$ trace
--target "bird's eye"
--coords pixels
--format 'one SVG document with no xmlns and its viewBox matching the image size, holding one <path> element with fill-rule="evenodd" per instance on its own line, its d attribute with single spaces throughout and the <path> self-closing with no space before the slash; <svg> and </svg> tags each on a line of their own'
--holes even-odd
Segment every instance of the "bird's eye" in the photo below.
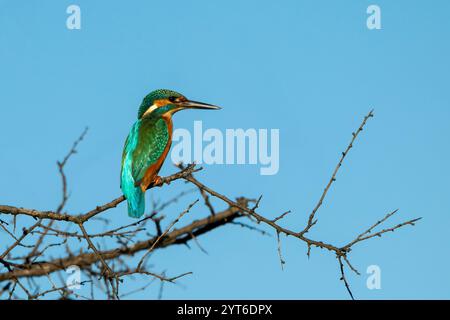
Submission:
<svg viewBox="0 0 450 320">
<path fill-rule="evenodd" d="M 170 97 L 167 99 L 171 102 L 175 102 L 176 101 L 176 97 L 172 97 L 174 96 Z"/>
</svg>

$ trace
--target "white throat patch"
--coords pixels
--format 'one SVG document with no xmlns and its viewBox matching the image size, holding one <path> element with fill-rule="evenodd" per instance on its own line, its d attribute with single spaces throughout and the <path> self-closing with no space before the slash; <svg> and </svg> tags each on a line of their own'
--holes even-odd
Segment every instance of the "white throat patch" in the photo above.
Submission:
<svg viewBox="0 0 450 320">
<path fill-rule="evenodd" d="M 158 106 L 154 104 L 152 106 L 147 109 L 143 115 L 144 116 L 145 116 L 151 113 L 158 108 Z"/>
</svg>

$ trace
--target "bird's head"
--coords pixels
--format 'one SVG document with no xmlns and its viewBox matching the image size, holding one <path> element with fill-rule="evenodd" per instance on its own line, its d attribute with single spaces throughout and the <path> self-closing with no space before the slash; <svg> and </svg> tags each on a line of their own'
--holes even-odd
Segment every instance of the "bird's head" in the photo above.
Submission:
<svg viewBox="0 0 450 320">
<path fill-rule="evenodd" d="M 169 113 L 171 115 L 181 110 L 188 109 L 199 109 L 216 110 L 221 109 L 220 107 L 205 103 L 190 100 L 181 94 L 171 90 L 163 89 L 159 89 L 152 92 L 145 97 L 142 102 L 138 112 L 138 118 L 141 119 L 150 116 L 162 116 Z"/>
</svg>

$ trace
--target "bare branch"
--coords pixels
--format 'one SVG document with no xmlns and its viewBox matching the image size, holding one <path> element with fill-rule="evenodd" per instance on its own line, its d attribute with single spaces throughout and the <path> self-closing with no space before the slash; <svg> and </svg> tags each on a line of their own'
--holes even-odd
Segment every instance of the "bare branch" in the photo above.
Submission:
<svg viewBox="0 0 450 320">
<path fill-rule="evenodd" d="M 206 252 L 200 245 L 198 237 L 224 225 L 233 224 L 265 234 L 276 232 L 278 257 L 283 270 L 285 263 L 281 248 L 281 235 L 292 237 L 307 245 L 307 256 L 310 256 L 311 248 L 321 248 L 335 255 L 338 261 L 341 278 L 350 297 L 354 299 L 345 272 L 346 267 L 359 275 L 359 271 L 351 265 L 348 255 L 356 244 L 394 231 L 408 225 L 413 226 L 420 218 L 408 220 L 391 227 L 387 227 L 379 231 L 374 231 L 396 214 L 397 210 L 389 213 L 344 246 L 313 239 L 306 235 L 317 222 L 316 216 L 332 186 L 343 163 L 369 118 L 374 117 L 371 110 L 364 118 L 358 129 L 352 135 L 352 139 L 342 155 L 319 199 L 310 214 L 303 230 L 297 231 L 286 226 L 284 218 L 292 211 L 286 211 L 270 219 L 260 213 L 260 204 L 262 196 L 255 200 L 243 197 L 234 200 L 199 181 L 194 175 L 202 169 L 192 164 L 185 167 L 180 165 L 180 171 L 172 175 L 162 178 L 160 183 L 149 188 L 160 187 L 173 181 L 183 179 L 200 191 L 205 209 L 208 213 L 207 217 L 190 222 L 178 229 L 173 228 L 192 208 L 199 200 L 192 203 L 164 228 L 166 217 L 161 211 L 191 191 L 185 191 L 165 202 L 154 201 L 151 213 L 138 221 L 112 228 L 107 228 L 110 221 L 106 213 L 124 201 L 123 195 L 89 211 L 76 215 L 63 212 L 69 197 L 68 192 L 67 179 L 64 168 L 86 134 L 86 129 L 73 144 L 69 152 L 63 160 L 57 163 L 62 183 L 61 201 L 55 211 L 42 211 L 5 205 L 0 205 L 0 215 L 11 216 L 14 223 L 14 230 L 10 232 L 8 222 L 0 219 L 0 229 L 5 231 L 11 243 L 0 256 L 0 263 L 7 271 L 0 273 L 0 282 L 7 282 L 0 290 L 0 296 L 6 292 L 10 299 L 17 297 L 16 288 L 20 288 L 29 299 L 37 299 L 48 294 L 59 292 L 63 299 L 69 295 L 85 299 L 64 286 L 57 287 L 51 276 L 58 275 L 70 266 L 77 265 L 91 280 L 91 298 L 94 298 L 94 287 L 104 292 L 108 298 L 117 299 L 128 294 L 119 295 L 119 286 L 125 277 L 148 276 L 161 281 L 161 289 L 164 282 L 174 283 L 177 279 L 192 273 L 187 272 L 175 277 L 166 277 L 165 273 L 155 273 L 145 266 L 146 259 L 153 251 L 179 244 L 187 245 L 193 240 L 202 251 Z M 38 220 L 19 235 L 15 233 L 16 217 L 21 215 Z M 84 226 L 88 222 L 104 223 L 106 231 L 89 234 Z M 27 254 L 17 254 L 17 247 L 30 247 L 22 242 L 27 236 L 29 241 L 35 240 L 33 249 Z M 52 288 L 41 290 L 34 279 L 42 276 L 46 276 Z M 54 258 L 47 252 L 52 248 L 65 246 L 65 252 L 62 257 Z M 129 266 L 127 257 L 136 256 L 140 251 L 144 253 L 135 268 Z M 212 196 L 226 205 L 227 209 L 217 212 L 211 201 Z M 51 243 L 45 242 L 50 236 L 64 238 L 63 242 Z M 72 240 L 86 241 L 88 248 L 81 246 L 71 246 Z M 150 234 L 146 229 L 153 222 L 157 234 Z M 30 291 L 19 279 L 26 278 L 26 285 L 34 290 Z M 104 240 L 112 237 L 115 241 L 114 245 Z M 249 223 L 235 220 L 247 218 Z M 145 290 L 151 282 L 137 290 Z M 80 231 L 74 231 L 71 227 L 77 227 Z"/>
<path fill-rule="evenodd" d="M 315 215 L 322 205 L 325 198 L 332 184 L 336 181 L 336 177 L 338 172 L 342 165 L 346 157 L 353 145 L 358 136 L 363 130 L 365 126 L 367 121 L 373 116 L 373 110 L 371 110 L 364 118 L 362 122 L 357 131 L 352 133 L 352 138 L 349 144 L 346 149 L 342 154 L 340 159 L 332 174 L 332 175 L 321 196 L 318 202 L 311 213 L 308 219 L 307 225 L 301 233 L 304 234 L 308 232 L 311 228 L 313 226 L 316 224 L 317 220 L 315 220 Z"/>
</svg>

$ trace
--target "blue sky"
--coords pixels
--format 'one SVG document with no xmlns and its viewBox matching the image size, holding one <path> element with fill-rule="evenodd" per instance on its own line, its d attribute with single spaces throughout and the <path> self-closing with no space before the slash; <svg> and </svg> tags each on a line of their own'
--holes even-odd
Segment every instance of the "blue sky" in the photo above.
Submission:
<svg viewBox="0 0 450 320">
<path fill-rule="evenodd" d="M 198 178 L 228 196 L 264 197 L 260 213 L 272 217 L 290 208 L 294 213 L 284 222 L 291 227 L 303 227 L 340 155 L 363 116 L 373 107 L 376 115 L 368 124 L 339 174 L 337 181 L 318 215 L 319 221 L 311 235 L 315 238 L 343 245 L 392 209 L 400 209 L 390 224 L 419 216 L 425 218 L 415 226 L 356 246 L 351 256 L 353 264 L 362 272 L 361 276 L 348 274 L 355 296 L 362 299 L 450 298 L 450 262 L 448 229 L 450 225 L 448 190 L 450 153 L 448 148 L 450 105 L 448 85 L 450 46 L 448 41 L 450 26 L 448 1 L 349 1 L 205 1 L 20 1 L 0 1 L 0 114 L 2 121 L 0 141 L 0 203 L 40 209 L 54 209 L 59 200 L 60 184 L 55 162 L 62 157 L 86 125 L 90 127 L 89 134 L 67 169 L 72 194 L 66 211 L 76 214 L 119 196 L 120 159 L 124 140 L 136 116 L 137 109 L 144 95 L 157 88 L 173 88 L 194 99 L 224 106 L 220 112 L 186 112 L 175 115 L 174 127 L 192 129 L 194 120 L 202 120 L 205 128 L 280 128 L 280 170 L 276 176 L 260 176 L 258 167 L 247 165 L 207 166 Z M 335 256 L 314 248 L 308 261 L 304 244 L 292 239 L 283 239 L 283 251 L 287 263 L 284 271 L 280 270 L 275 237 L 266 237 L 235 226 L 226 226 L 200 238 L 209 255 L 196 248 L 176 247 L 158 252 L 153 257 L 156 271 L 166 270 L 170 274 L 192 271 L 193 275 L 180 280 L 182 286 L 166 285 L 163 298 L 227 298 L 348 299 L 347 292 L 341 282 Z M 366 267 L 374 264 L 380 266 L 382 273 L 382 290 L 366 289 Z M 72 3 L 81 7 L 82 30 L 67 30 L 66 9 Z M 382 17 L 382 30 L 368 30 L 366 9 L 371 4 L 380 5 Z M 155 198 L 166 199 L 186 187 L 181 183 L 151 192 Z M 108 214 L 116 225 L 131 223 L 123 204 Z M 154 285 L 130 298 L 151 299 L 157 297 L 159 287 Z M 204 216 L 205 210 L 197 209 L 180 223 Z M 165 215 L 176 217 L 187 199 Z M 142 280 L 124 286 L 125 292 L 143 284 Z M 162 171 L 163 176 L 176 170 L 167 162 Z"/>
</svg>

